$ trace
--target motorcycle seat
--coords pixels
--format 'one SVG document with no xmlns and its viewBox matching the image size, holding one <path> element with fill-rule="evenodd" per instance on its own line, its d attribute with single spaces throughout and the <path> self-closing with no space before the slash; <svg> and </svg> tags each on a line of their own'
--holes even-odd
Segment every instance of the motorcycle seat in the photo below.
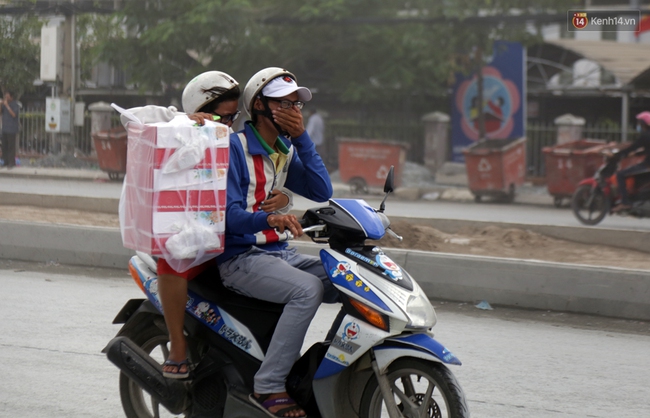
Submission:
<svg viewBox="0 0 650 418">
<path fill-rule="evenodd" d="M 208 300 L 215 302 L 226 310 L 234 315 L 234 311 L 245 310 L 252 310 L 260 312 L 281 313 L 284 307 L 284 304 L 273 303 L 248 297 L 226 288 L 221 280 L 218 268 L 215 266 L 207 269 L 193 280 L 188 282 L 188 288 Z"/>
<path fill-rule="evenodd" d="M 280 304 L 251 298 L 235 292 L 225 287 L 221 280 L 217 266 L 209 268 L 194 279 L 188 282 L 188 289 L 207 300 L 216 303 L 220 309 L 226 312 L 250 329 L 264 350 L 267 349 L 278 321 L 284 309 L 284 304 Z"/>
</svg>

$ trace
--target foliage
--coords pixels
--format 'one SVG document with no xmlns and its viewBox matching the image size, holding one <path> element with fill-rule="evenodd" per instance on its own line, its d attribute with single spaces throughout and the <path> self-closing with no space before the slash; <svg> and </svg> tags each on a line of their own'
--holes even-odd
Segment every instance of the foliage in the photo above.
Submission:
<svg viewBox="0 0 650 418">
<path fill-rule="evenodd" d="M 245 40 L 246 29 L 252 25 L 250 19 L 253 15 L 246 0 L 163 0 L 153 1 L 125 0 L 123 9 L 114 16 L 113 30 L 107 30 L 106 37 L 93 48 L 94 56 L 106 59 L 113 64 L 128 70 L 132 78 L 141 89 L 160 91 L 183 88 L 186 82 L 195 75 L 211 69 L 217 69 L 231 73 L 238 74 L 245 63 L 253 58 L 248 52 L 253 50 Z"/>
<path fill-rule="evenodd" d="M 112 20 L 115 30 L 106 32 L 93 49 L 94 54 L 126 69 L 141 88 L 155 90 L 182 89 L 187 80 L 203 71 L 217 69 L 230 73 L 243 84 L 255 71 L 268 66 L 281 66 L 294 72 L 302 83 L 349 103 L 378 103 L 413 97 L 429 97 L 445 93 L 454 74 L 460 71 L 472 71 L 480 65 L 478 56 L 489 56 L 492 42 L 497 39 L 518 40 L 527 44 L 541 40 L 538 35 L 529 31 L 524 22 L 504 24 L 497 19 L 468 24 L 468 19 L 484 15 L 498 17 L 517 13 L 526 14 L 564 12 L 569 2 L 557 0 L 539 0 L 532 5 L 528 0 L 405 0 L 386 2 L 362 0 L 123 0 L 124 7 Z"/>
<path fill-rule="evenodd" d="M 40 48 L 32 41 L 33 35 L 39 33 L 41 22 L 35 17 L 27 15 L 15 17 L 11 19 L 0 18 L 0 65 L 0 87 L 4 92 L 5 88 L 14 90 L 17 99 L 22 93 L 33 89 L 33 81 L 39 78 L 40 68 Z"/>
<path fill-rule="evenodd" d="M 107 60 L 102 55 L 102 49 L 97 47 L 103 42 L 108 42 L 121 34 L 122 30 L 116 19 L 113 15 L 93 14 L 81 14 L 77 16 L 77 36 L 79 48 L 79 59 L 80 71 L 79 78 L 83 80 L 91 78 L 91 72 L 94 65 Z"/>
</svg>

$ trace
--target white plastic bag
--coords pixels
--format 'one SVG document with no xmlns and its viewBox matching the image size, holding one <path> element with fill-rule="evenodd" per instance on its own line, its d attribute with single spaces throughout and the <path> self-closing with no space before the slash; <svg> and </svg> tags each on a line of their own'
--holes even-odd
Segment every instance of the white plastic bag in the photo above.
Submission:
<svg viewBox="0 0 650 418">
<path fill-rule="evenodd" d="M 179 228 L 179 232 L 168 239 L 165 244 L 171 258 L 178 259 L 194 259 L 207 251 L 215 250 L 221 248 L 221 241 L 216 231 L 212 228 L 200 224 L 196 222 L 190 222 Z"/>
<path fill-rule="evenodd" d="M 190 130 L 191 135 L 188 137 L 177 134 L 176 138 L 182 145 L 168 159 L 163 168 L 163 174 L 174 173 L 194 167 L 204 159 L 206 150 L 209 144 L 209 138 L 202 129 Z"/>
</svg>

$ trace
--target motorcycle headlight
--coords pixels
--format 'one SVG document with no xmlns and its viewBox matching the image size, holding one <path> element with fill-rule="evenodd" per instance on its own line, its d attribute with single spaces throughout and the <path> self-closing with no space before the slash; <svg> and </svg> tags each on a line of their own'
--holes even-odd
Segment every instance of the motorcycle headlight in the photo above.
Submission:
<svg viewBox="0 0 650 418">
<path fill-rule="evenodd" d="M 410 295 L 406 308 L 406 312 L 409 318 L 409 323 L 407 324 L 407 328 L 422 328 L 427 329 L 433 327 L 437 320 L 435 311 L 429 300 L 422 290 L 418 286 L 418 295 Z"/>
</svg>

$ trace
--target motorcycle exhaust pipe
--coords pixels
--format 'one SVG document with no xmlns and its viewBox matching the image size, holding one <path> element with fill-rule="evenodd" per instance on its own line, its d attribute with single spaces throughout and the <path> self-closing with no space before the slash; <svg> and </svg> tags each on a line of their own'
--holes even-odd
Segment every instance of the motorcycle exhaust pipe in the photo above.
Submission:
<svg viewBox="0 0 650 418">
<path fill-rule="evenodd" d="M 127 337 L 116 337 L 110 341 L 104 350 L 109 360 L 138 385 L 165 407 L 173 414 L 179 414 L 187 409 L 187 388 L 182 381 L 165 378 L 162 373 L 162 367 L 143 350 Z"/>
</svg>

